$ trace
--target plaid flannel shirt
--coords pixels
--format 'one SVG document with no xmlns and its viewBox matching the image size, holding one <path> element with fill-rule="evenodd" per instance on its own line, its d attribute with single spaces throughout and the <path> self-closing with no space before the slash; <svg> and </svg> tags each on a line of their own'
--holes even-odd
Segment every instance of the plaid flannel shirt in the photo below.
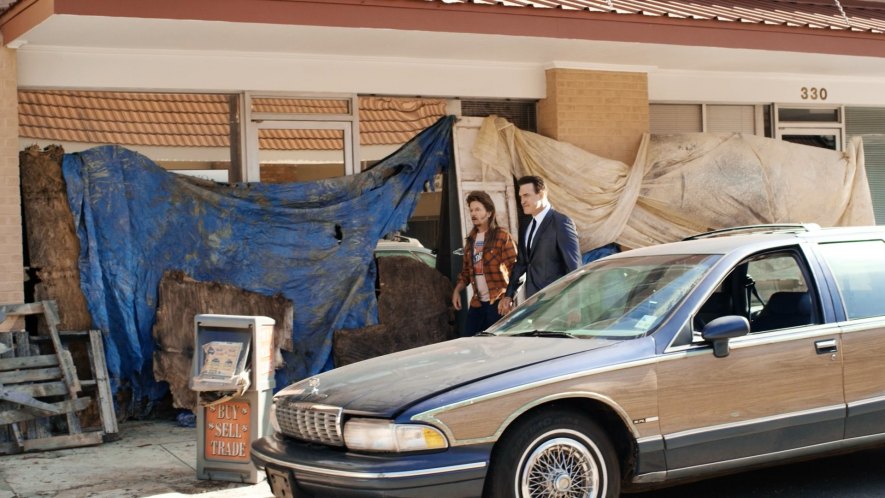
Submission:
<svg viewBox="0 0 885 498">
<path fill-rule="evenodd" d="M 486 232 L 482 257 L 483 272 L 489 291 L 490 302 L 494 303 L 504 294 L 507 288 L 512 270 L 517 258 L 517 250 L 514 241 L 509 232 L 502 228 Z M 472 284 L 474 293 L 470 303 L 470 307 L 480 307 L 480 301 L 474 277 L 474 269 L 472 260 L 473 244 L 478 230 L 474 228 L 468 236 L 465 244 L 462 268 L 457 283 Z"/>
</svg>

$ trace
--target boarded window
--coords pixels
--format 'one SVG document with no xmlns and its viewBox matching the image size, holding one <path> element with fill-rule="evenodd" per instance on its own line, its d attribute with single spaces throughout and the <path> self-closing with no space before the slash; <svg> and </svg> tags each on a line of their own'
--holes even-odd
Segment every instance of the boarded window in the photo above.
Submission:
<svg viewBox="0 0 885 498">
<path fill-rule="evenodd" d="M 702 132 L 723 133 L 742 133 L 769 136 L 770 106 L 766 105 L 695 104 L 673 104 L 658 103 L 650 105 L 650 132 L 654 134 L 668 134 Z"/>
<path fill-rule="evenodd" d="M 863 107 L 845 107 L 845 132 L 848 140 L 854 137 L 862 137 L 864 146 L 865 166 L 873 203 L 875 217 L 877 224 L 885 224 L 885 108 Z"/>
<path fill-rule="evenodd" d="M 706 105 L 707 132 L 737 132 L 749 134 L 756 134 L 755 115 L 755 106 L 749 105 Z"/>
<path fill-rule="evenodd" d="M 461 101 L 461 112 L 463 116 L 482 117 L 496 115 L 506 119 L 520 129 L 533 132 L 537 132 L 537 124 L 536 103 L 523 101 L 467 100 Z"/>
<path fill-rule="evenodd" d="M 702 108 L 700 104 L 651 104 L 649 109 L 650 125 L 650 132 L 653 134 L 666 134 L 700 132 L 703 130 L 702 113 Z"/>
</svg>

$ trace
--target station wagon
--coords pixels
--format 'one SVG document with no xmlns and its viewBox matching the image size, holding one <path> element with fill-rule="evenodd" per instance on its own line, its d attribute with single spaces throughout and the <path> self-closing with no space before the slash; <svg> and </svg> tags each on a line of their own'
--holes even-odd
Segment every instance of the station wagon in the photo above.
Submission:
<svg viewBox="0 0 885 498">
<path fill-rule="evenodd" d="M 274 434 L 252 443 L 252 460 L 267 472 L 275 496 L 605 497 L 753 467 L 883 444 L 885 434 L 885 229 L 875 227 L 823 229 L 808 225 L 742 227 L 699 235 L 684 241 L 623 252 L 589 263 L 532 296 L 485 333 L 380 357 L 335 369 L 289 386 L 274 396 Z"/>
</svg>

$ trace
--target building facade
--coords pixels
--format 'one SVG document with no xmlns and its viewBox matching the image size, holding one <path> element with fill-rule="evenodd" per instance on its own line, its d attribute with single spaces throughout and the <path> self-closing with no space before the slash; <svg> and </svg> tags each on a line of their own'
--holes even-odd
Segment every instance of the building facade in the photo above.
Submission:
<svg viewBox="0 0 885 498">
<path fill-rule="evenodd" d="M 833 0 L 719 2 L 715 5 L 666 0 L 639 2 L 624 0 L 224 0 L 90 0 L 0 0 L 0 33 L 5 47 L 0 58 L 2 120 L 0 148 L 0 186 L 5 194 L 0 211 L 1 254 L 0 302 L 23 301 L 23 261 L 17 152 L 30 144 L 62 143 L 68 152 L 99 143 L 118 143 L 141 151 L 169 169 L 230 181 L 286 181 L 355 173 L 383 157 L 441 114 L 481 115 L 493 112 L 518 119 L 521 125 L 603 156 L 631 164 L 643 134 L 694 131 L 742 132 L 839 149 L 854 135 L 865 138 L 866 163 L 879 223 L 885 219 L 885 2 Z M 423 216 L 433 218 L 432 205 Z"/>
</svg>

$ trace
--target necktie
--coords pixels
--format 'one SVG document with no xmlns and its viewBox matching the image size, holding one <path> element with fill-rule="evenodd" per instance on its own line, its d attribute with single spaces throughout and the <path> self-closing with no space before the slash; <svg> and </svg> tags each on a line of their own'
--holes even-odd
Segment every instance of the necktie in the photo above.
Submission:
<svg viewBox="0 0 885 498">
<path fill-rule="evenodd" d="M 535 231 L 536 225 L 536 221 L 533 217 L 530 228 L 526 242 L 526 245 L 527 249 L 531 250 L 533 236 Z"/>
</svg>

